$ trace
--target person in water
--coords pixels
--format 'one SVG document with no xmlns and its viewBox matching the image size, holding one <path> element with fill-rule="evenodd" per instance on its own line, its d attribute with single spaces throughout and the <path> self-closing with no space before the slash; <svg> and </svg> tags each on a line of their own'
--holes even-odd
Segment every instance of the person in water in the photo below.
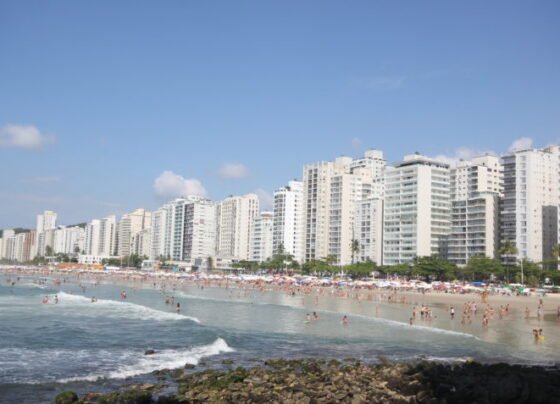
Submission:
<svg viewBox="0 0 560 404">
<path fill-rule="evenodd" d="M 179 313 L 180 313 L 180 303 L 177 303 L 176 306 L 176 312 Z"/>
<path fill-rule="evenodd" d="M 58 304 L 59 300 L 57 295 L 55 295 L 54 300 L 55 304 Z"/>
<path fill-rule="evenodd" d="M 48 304 L 49 300 L 49 298 L 47 294 L 43 299 L 43 304 Z"/>
<path fill-rule="evenodd" d="M 344 315 L 342 319 L 342 324 L 346 326 L 349 323 L 347 315 Z"/>
<path fill-rule="evenodd" d="M 318 315 L 314 310 L 313 315 L 313 320 L 319 320 L 319 316 Z"/>
</svg>

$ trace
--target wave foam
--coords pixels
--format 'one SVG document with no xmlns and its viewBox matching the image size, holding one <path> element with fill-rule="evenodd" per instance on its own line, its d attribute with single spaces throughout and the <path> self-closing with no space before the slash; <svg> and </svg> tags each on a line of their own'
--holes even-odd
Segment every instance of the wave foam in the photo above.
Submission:
<svg viewBox="0 0 560 404">
<path fill-rule="evenodd" d="M 58 293 L 60 307 L 77 305 L 95 309 L 104 309 L 109 317 L 126 318 L 130 318 L 146 320 L 167 321 L 189 320 L 200 324 L 200 321 L 196 317 L 188 316 L 177 313 L 161 311 L 137 304 L 133 303 L 103 299 L 98 299 L 95 303 L 91 303 L 91 299 L 84 296 L 71 294 L 63 292 Z"/>
<path fill-rule="evenodd" d="M 194 365 L 198 364 L 201 358 L 218 355 L 222 353 L 232 352 L 235 350 L 228 346 L 225 340 L 221 338 L 217 338 L 212 344 L 192 348 L 183 350 L 165 350 L 157 352 L 152 355 L 143 355 L 135 361 L 135 363 L 124 365 L 115 370 L 104 373 L 93 374 L 82 377 L 74 377 L 57 380 L 61 383 L 65 383 L 79 381 L 96 381 L 100 379 L 123 379 L 134 376 L 150 373 L 154 371 L 166 369 L 173 369 L 183 367 L 186 363 Z"/>
</svg>

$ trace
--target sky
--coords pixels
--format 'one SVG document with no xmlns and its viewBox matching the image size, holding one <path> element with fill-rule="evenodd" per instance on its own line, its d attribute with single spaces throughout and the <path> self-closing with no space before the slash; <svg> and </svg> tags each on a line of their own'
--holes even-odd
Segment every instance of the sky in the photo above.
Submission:
<svg viewBox="0 0 560 404">
<path fill-rule="evenodd" d="M 34 227 L 35 215 L 46 209 L 58 211 L 60 224 L 79 223 L 110 214 L 120 215 L 139 207 L 154 209 L 178 195 L 201 194 L 216 200 L 232 194 L 259 193 L 264 208 L 269 208 L 272 191 L 301 176 L 304 164 L 345 155 L 359 157 L 368 148 L 381 149 L 389 164 L 414 151 L 449 161 L 485 152 L 505 153 L 512 148 L 541 147 L 560 141 L 560 2 L 556 1 L 276 1 L 52 1 L 0 0 L 0 228 Z"/>
</svg>

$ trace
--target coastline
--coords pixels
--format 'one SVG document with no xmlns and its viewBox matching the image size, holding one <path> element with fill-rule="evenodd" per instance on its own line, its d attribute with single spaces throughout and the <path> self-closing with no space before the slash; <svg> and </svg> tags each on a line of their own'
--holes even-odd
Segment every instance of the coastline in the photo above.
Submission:
<svg viewBox="0 0 560 404">
<path fill-rule="evenodd" d="M 56 404 L 83 403 L 127 403 L 131 404 L 158 403 L 260 403 L 271 402 L 294 403 L 432 403 L 556 403 L 560 401 L 560 369 L 556 367 L 525 366 L 501 364 L 484 365 L 476 362 L 468 362 L 460 365 L 429 362 L 391 363 L 382 360 L 380 364 L 365 364 L 352 358 L 343 361 L 320 359 L 304 359 L 294 360 L 272 359 L 252 368 L 235 367 L 235 363 L 227 362 L 229 370 L 205 370 L 192 372 L 190 368 L 158 372 L 161 383 L 130 386 L 125 389 L 106 394 L 88 393 L 79 398 L 75 393 L 68 391 L 59 394 L 55 400 Z M 178 385 L 175 393 L 161 393 L 170 379 Z"/>
</svg>

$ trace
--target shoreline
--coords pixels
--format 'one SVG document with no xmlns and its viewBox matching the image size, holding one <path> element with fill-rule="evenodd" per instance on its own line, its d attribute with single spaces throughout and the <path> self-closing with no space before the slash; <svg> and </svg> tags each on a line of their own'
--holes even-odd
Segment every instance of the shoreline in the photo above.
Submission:
<svg viewBox="0 0 560 404">
<path fill-rule="evenodd" d="M 484 403 L 555 403 L 560 401 L 560 367 L 527 366 L 500 364 L 485 365 L 475 362 L 459 364 L 445 364 L 422 361 L 405 363 L 392 363 L 385 361 L 379 364 L 366 364 L 354 359 L 337 360 L 317 359 L 269 359 L 254 367 L 235 367 L 234 362 L 227 362 L 228 370 L 196 370 L 192 373 L 191 368 L 157 372 L 160 382 L 156 384 L 133 385 L 107 394 L 87 393 L 80 398 L 73 392 L 67 391 L 59 394 L 54 401 L 58 404 L 80 403 L 84 404 L 97 403 L 194 403 L 199 402 L 220 403 L 224 402 L 257 403 L 269 402 L 302 403 L 463 403 L 479 402 Z M 170 379 L 178 385 L 175 393 L 163 392 Z"/>
</svg>

